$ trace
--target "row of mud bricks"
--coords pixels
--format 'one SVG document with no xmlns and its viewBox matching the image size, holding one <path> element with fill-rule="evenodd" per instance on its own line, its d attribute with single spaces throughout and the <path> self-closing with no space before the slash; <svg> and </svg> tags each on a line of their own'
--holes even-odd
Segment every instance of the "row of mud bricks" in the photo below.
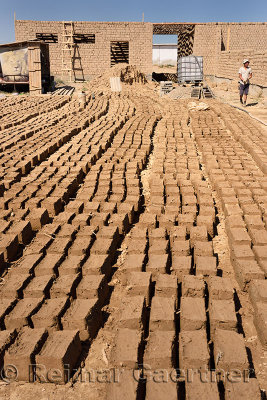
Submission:
<svg viewBox="0 0 267 400">
<path fill-rule="evenodd" d="M 211 100 L 211 111 L 189 113 L 186 102 L 171 103 L 162 109 L 148 98 L 138 96 L 133 92 L 118 97 L 108 94 L 89 99 L 84 110 L 74 101 L 49 99 L 31 104 L 31 119 L 16 124 L 20 117 L 14 118 L 12 127 L 4 128 L 1 158 L 1 222 L 0 261 L 2 276 L 0 291 L 0 320 L 1 364 L 5 367 L 16 365 L 18 380 L 63 383 L 73 379 L 74 386 L 79 384 L 85 370 L 116 369 L 121 379 L 106 385 L 106 398 L 155 399 L 193 399 L 197 397 L 209 399 L 233 399 L 240 395 L 245 399 L 260 399 L 262 394 L 252 352 L 248 344 L 242 320 L 240 292 L 248 295 L 254 310 L 254 321 L 260 346 L 266 350 L 266 218 L 265 211 L 267 182 L 262 169 L 235 135 L 240 135 L 240 126 L 236 127 L 234 117 L 222 120 L 221 105 Z M 234 275 L 230 274 L 215 248 L 223 213 Z M 221 379 L 209 379 L 211 370 L 221 370 Z M 20 105 L 13 99 L 5 106 L 14 112 Z M 237 383 L 234 379 L 239 372 L 243 376 Z"/>
</svg>

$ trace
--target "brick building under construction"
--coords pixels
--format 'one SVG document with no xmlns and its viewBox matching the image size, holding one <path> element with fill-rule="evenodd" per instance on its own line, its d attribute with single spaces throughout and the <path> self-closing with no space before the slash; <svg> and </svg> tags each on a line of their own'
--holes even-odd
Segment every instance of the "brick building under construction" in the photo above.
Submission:
<svg viewBox="0 0 267 400">
<path fill-rule="evenodd" d="M 267 23 L 160 23 L 138 22 L 83 22 L 41 21 L 15 20 L 15 31 L 16 41 L 21 41 L 37 39 L 49 43 L 49 53 L 51 74 L 57 77 L 69 76 L 73 80 L 87 80 L 102 73 L 113 65 L 119 62 L 125 62 L 135 65 L 142 71 L 148 75 L 152 75 L 152 51 L 153 35 L 175 34 L 178 38 L 178 57 L 194 54 L 196 56 L 203 56 L 204 66 L 204 75 L 220 78 L 237 79 L 237 71 L 244 57 L 251 58 L 253 71 L 253 83 L 262 87 L 267 87 L 266 67 L 267 59 L 266 49 L 267 45 Z"/>
</svg>

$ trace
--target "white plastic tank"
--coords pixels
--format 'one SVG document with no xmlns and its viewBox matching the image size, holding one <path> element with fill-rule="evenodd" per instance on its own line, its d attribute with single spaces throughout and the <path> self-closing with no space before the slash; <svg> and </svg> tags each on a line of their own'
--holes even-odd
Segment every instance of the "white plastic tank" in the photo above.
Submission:
<svg viewBox="0 0 267 400">
<path fill-rule="evenodd" d="M 181 57 L 178 60 L 178 68 L 177 72 L 178 78 L 178 82 L 182 83 L 185 82 L 191 82 L 202 81 L 203 79 L 203 58 L 202 56 L 198 56 L 190 55 L 191 56 Z"/>
</svg>

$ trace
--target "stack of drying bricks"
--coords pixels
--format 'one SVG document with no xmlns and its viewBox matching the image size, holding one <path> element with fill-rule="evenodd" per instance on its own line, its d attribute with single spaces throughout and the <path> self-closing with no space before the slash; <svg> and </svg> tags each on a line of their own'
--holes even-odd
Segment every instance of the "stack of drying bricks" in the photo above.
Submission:
<svg viewBox="0 0 267 400">
<path fill-rule="evenodd" d="M 0 287 L 1 331 L 0 340 L 4 365 L 13 364 L 18 368 L 18 380 L 27 381 L 45 377 L 49 381 L 46 372 L 56 369 L 60 372 L 56 383 L 65 383 L 84 360 L 85 369 L 117 368 L 121 373 L 121 381 L 107 384 L 107 399 L 142 397 L 149 400 L 158 398 L 217 399 L 224 393 L 226 400 L 235 399 L 237 393 L 245 399 L 261 399 L 257 378 L 251 378 L 249 382 L 213 381 L 207 376 L 208 384 L 201 383 L 198 371 L 192 380 L 184 376 L 196 369 L 205 375 L 212 369 L 248 371 L 249 364 L 238 308 L 238 296 L 232 281 L 224 276 L 224 266 L 218 263 L 212 242 L 217 233 L 217 217 L 213 192 L 203 172 L 198 146 L 202 151 L 210 181 L 219 194 L 222 187 L 234 189 L 241 208 L 248 202 L 247 194 L 239 195 L 237 181 L 225 165 L 224 148 L 232 169 L 241 174 L 236 157 L 230 157 L 234 148 L 250 174 L 243 174 L 245 181 L 256 172 L 254 160 L 245 159 L 248 153 L 238 153 L 239 144 L 221 130 L 222 140 L 218 136 L 219 119 L 213 111 L 188 114 L 185 102 L 170 104 L 162 118 L 154 101 L 133 93 L 128 96 L 98 96 L 80 114 L 75 114 L 76 105 L 71 102 L 72 115 L 62 119 L 62 126 L 79 129 L 44 158 L 13 181 L 5 176 L 1 217 L 4 240 L 1 244 L 2 268 L 9 268 Z M 247 243 L 232 243 L 236 221 L 247 223 L 246 214 L 235 213 L 231 220 L 231 210 L 237 210 L 230 192 L 221 198 L 226 215 L 233 263 L 240 284 L 246 291 L 250 279 L 249 294 L 256 311 L 255 322 L 260 339 L 264 341 L 263 318 L 265 297 L 261 264 L 254 268 L 262 282 L 247 276 L 242 257 L 236 257 L 235 249 L 247 252 Z M 149 196 L 143 204 L 144 181 L 141 173 L 151 164 Z M 252 184 L 251 197 L 262 207 L 261 195 Z M 168 382 L 153 380 L 153 374 L 163 369 Z M 83 354 L 81 344 L 90 349 L 89 354 Z M 35 364 L 43 365 L 45 370 L 37 370 Z M 103 311 L 109 314 L 109 318 L 102 320 Z M 118 258 L 118 251 L 123 249 L 122 259 Z M 252 254 L 256 254 L 257 247 L 253 245 Z M 257 182 L 264 182 L 257 173 Z M 32 365 L 27 372 L 24 365 Z M 109 347 L 103 349 L 103 340 Z M 91 352 L 98 356 L 91 359 Z"/>
<path fill-rule="evenodd" d="M 211 190 L 201 171 L 198 152 L 188 129 L 187 109 L 177 107 L 157 124 L 153 140 L 154 146 L 152 168 L 150 179 L 150 197 L 143 212 L 125 240 L 125 254 L 117 276 L 118 281 L 110 300 L 110 316 L 101 333 L 101 342 L 96 342 L 93 352 L 104 342 L 113 343 L 112 349 L 108 351 L 106 365 L 110 368 L 123 368 L 118 382 L 107 385 L 107 398 L 114 399 L 127 397 L 133 399 L 138 395 L 143 396 L 148 400 L 160 398 L 177 399 L 186 392 L 186 398 L 190 400 L 198 397 L 208 399 L 219 399 L 222 391 L 220 384 L 209 375 L 211 369 L 224 370 L 226 374 L 236 369 L 248 373 L 249 363 L 242 328 L 238 322 L 238 309 L 233 298 L 238 296 L 230 279 L 221 277 L 224 265 L 217 265 L 217 258 L 213 251 L 212 240 L 216 232 L 215 226 L 216 220 L 214 201 Z M 251 378 L 248 386 L 246 382 L 234 383 L 225 378 L 224 389 L 227 400 L 236 398 L 237 392 L 247 398 L 261 399 L 259 384 L 255 378 Z M 102 368 L 103 363 L 90 362 L 90 354 L 84 364 L 88 368 Z M 177 377 L 177 369 L 181 373 Z M 207 379 L 204 385 L 202 379 Z"/>
<path fill-rule="evenodd" d="M 266 193 L 267 185 L 267 178 L 261 170 L 261 162 L 258 166 L 255 159 L 246 152 L 240 143 L 235 140 L 240 128 L 235 123 L 231 123 L 229 132 L 224 128 L 219 128 L 218 115 L 215 110 L 208 117 L 194 121 L 194 132 L 197 141 L 202 150 L 209 177 L 221 200 L 226 219 L 226 225 L 232 262 L 237 280 L 242 290 L 247 291 L 252 285 L 251 294 L 253 299 L 252 304 L 255 309 L 254 319 L 256 328 L 263 347 L 267 348 L 266 326 L 267 322 L 266 307 L 266 298 L 263 294 L 263 288 L 267 288 L 266 282 L 267 270 L 267 250 L 266 213 L 267 197 Z M 248 139 L 244 133 L 244 140 Z M 261 150 L 264 151 L 264 143 Z"/>
<path fill-rule="evenodd" d="M 111 272 L 111 268 L 121 236 L 129 229 L 134 213 L 140 206 L 139 180 L 135 181 L 137 174 L 144 164 L 150 149 L 150 136 L 156 118 L 140 116 L 132 119 L 130 123 L 125 123 L 135 110 L 128 100 L 122 101 L 114 99 L 109 106 L 109 113 L 75 136 L 27 176 L 29 182 L 34 182 L 34 194 L 25 204 L 19 215 L 14 210 L 15 216 L 23 219 L 19 226 L 10 220 L 10 215 L 13 211 L 14 204 L 9 201 L 5 216 L 8 224 L 4 237 L 11 239 L 10 231 L 16 229 L 13 240 L 6 247 L 2 246 L 4 262 L 8 263 L 15 257 L 18 250 L 30 242 L 23 251 L 23 255 L 9 271 L 1 288 L 2 308 L 2 323 L 6 329 L 2 349 L 6 349 L 4 360 L 6 364 L 13 362 L 19 370 L 18 380 L 33 380 L 34 368 L 25 371 L 25 364 L 42 364 L 59 369 L 62 373 L 59 382 L 69 380 L 69 370 L 64 368 L 64 364 L 69 364 L 71 371 L 81 352 L 80 341 L 92 340 L 101 324 L 101 309 L 108 295 L 107 282 Z M 39 187 L 52 178 L 52 184 Z M 147 135 L 147 141 L 141 137 L 144 131 Z M 124 176 L 128 164 L 128 176 Z M 18 200 L 23 190 L 17 194 Z M 62 344 L 57 348 L 59 340 Z"/>
</svg>

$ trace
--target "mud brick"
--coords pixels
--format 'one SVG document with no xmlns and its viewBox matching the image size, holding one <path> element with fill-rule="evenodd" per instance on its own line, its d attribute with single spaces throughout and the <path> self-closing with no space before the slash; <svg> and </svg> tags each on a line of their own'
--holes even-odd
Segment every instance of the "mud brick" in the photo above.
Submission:
<svg viewBox="0 0 267 400">
<path fill-rule="evenodd" d="M 258 245 L 260 246 L 255 245 L 257 246 L 253 246 L 253 251 L 255 255 L 257 261 L 266 261 L 267 259 L 267 246 L 265 245 Z"/>
<path fill-rule="evenodd" d="M 173 227 L 176 223 L 177 218 L 175 214 L 167 214 L 165 209 L 165 214 L 161 214 L 158 218 L 159 226 L 161 228 L 165 228 L 169 230 Z"/>
<path fill-rule="evenodd" d="M 130 254 L 145 254 L 147 245 L 147 239 L 145 238 L 139 239 L 131 238 L 128 244 L 127 253 Z"/>
<path fill-rule="evenodd" d="M 109 276 L 111 272 L 111 265 L 110 258 L 108 254 L 102 255 L 95 254 L 91 254 L 87 261 L 83 264 L 82 271 L 84 276 L 91 275 L 99 275 L 103 274 L 107 276 Z"/>
<path fill-rule="evenodd" d="M 69 247 L 71 246 L 72 242 L 70 238 L 66 237 L 56 237 L 56 238 L 47 250 L 47 254 L 62 254 L 60 255 L 66 254 Z"/>
<path fill-rule="evenodd" d="M 79 200 L 73 200 L 75 201 L 70 201 L 65 208 L 66 212 L 67 211 L 75 212 L 75 214 L 79 214 L 83 212 L 84 206 L 84 202 Z"/>
<path fill-rule="evenodd" d="M 246 260 L 254 260 L 254 254 L 250 246 L 245 244 L 246 245 L 233 244 L 231 250 L 231 256 L 233 260 L 239 259 Z"/>
<path fill-rule="evenodd" d="M 153 255 L 149 255 L 149 259 L 147 264 L 146 267 L 146 272 L 151 272 L 153 281 L 158 274 L 166 273 L 167 269 L 168 271 L 169 263 L 169 257 L 167 254 L 161 255 L 155 255 L 151 254 Z"/>
<path fill-rule="evenodd" d="M 230 228 L 244 228 L 244 230 L 246 226 L 241 214 L 239 215 L 231 215 L 226 218 L 226 223 L 225 221 L 226 227 L 227 233 Z"/>
<path fill-rule="evenodd" d="M 29 325 L 31 315 L 35 313 L 41 306 L 42 302 L 42 299 L 21 299 L 16 305 L 12 311 L 5 317 L 5 325 L 6 329 L 19 329 L 25 326 Z"/>
<path fill-rule="evenodd" d="M 234 304 L 234 300 L 216 300 L 212 299 L 209 304 L 210 329 L 211 337 L 213 337 L 216 329 L 237 330 L 237 321 Z"/>
<path fill-rule="evenodd" d="M 14 234 L 3 234 L 0 240 L 0 250 L 4 255 L 4 261 L 7 262 L 14 260 L 18 251 L 19 245 L 18 239 L 18 235 Z"/>
<path fill-rule="evenodd" d="M 73 212 L 63 211 L 65 212 L 61 212 L 56 216 L 54 217 L 54 221 L 61 224 L 71 224 L 75 217 L 75 213 Z"/>
<path fill-rule="evenodd" d="M 127 255 L 125 261 L 124 259 L 124 263 L 120 266 L 120 269 L 126 272 L 129 271 L 135 271 L 139 272 L 143 271 L 144 266 L 145 262 L 145 258 L 146 258 L 145 254 L 129 254 L 131 255 Z"/>
<path fill-rule="evenodd" d="M 178 290 L 178 280 L 176 276 L 165 274 L 159 274 L 157 277 L 156 281 L 155 294 L 156 296 L 167 297 L 172 297 L 177 300 Z"/>
<path fill-rule="evenodd" d="M 190 256 L 180 256 L 174 255 L 172 258 L 171 273 L 176 275 L 178 278 L 178 280 L 180 283 L 184 275 L 186 275 L 190 274 L 190 272 L 192 265 L 192 257 Z"/>
<path fill-rule="evenodd" d="M 193 375 L 188 379 L 185 380 L 186 396 L 186 400 L 204 399 L 207 400 L 219 400 L 220 396 L 218 390 L 218 383 L 213 381 L 210 381 L 209 376 L 204 370 L 203 376 L 201 377 L 200 378 L 198 373 L 197 376 Z"/>
<path fill-rule="evenodd" d="M 5 353 L 4 358 L 4 367 L 11 364 L 16 366 L 17 374 L 17 380 L 20 381 L 33 382 L 33 365 L 35 361 L 36 354 L 39 352 L 45 341 L 47 337 L 47 333 L 45 329 L 32 329 L 28 327 L 25 327 L 21 329 L 15 341 L 9 348 Z"/>
<path fill-rule="evenodd" d="M 68 296 L 75 297 L 75 289 L 78 284 L 80 275 L 76 274 L 76 275 L 72 274 L 72 275 L 60 275 L 54 283 L 50 291 L 50 297 L 53 298 L 58 298 Z"/>
<path fill-rule="evenodd" d="M 42 234 L 46 236 L 46 235 L 50 235 L 53 236 L 57 234 L 61 228 L 61 225 L 58 223 L 53 222 L 53 223 L 46 224 L 38 233 L 39 236 L 43 235 Z"/>
<path fill-rule="evenodd" d="M 33 230 L 36 231 L 41 229 L 43 225 L 47 224 L 49 221 L 49 215 L 47 209 L 43 208 L 37 208 L 32 210 L 27 218 L 30 222 Z"/>
<path fill-rule="evenodd" d="M 89 225 L 90 221 L 91 221 L 91 217 L 88 215 L 84 213 L 80 214 L 77 214 L 73 219 L 71 222 L 72 225 L 77 228 Z M 97 225 L 96 223 L 95 225 Z"/>
<path fill-rule="evenodd" d="M 34 275 L 36 276 L 51 275 L 55 274 L 56 276 L 58 273 L 58 268 L 61 263 L 63 260 L 63 255 L 59 254 L 47 254 L 34 269 Z"/>
<path fill-rule="evenodd" d="M 108 213 L 95 213 L 92 217 L 90 221 L 90 225 L 93 226 L 103 226 L 107 225 L 110 218 L 110 214 Z"/>
<path fill-rule="evenodd" d="M 49 291 L 53 283 L 53 276 L 49 275 L 43 275 L 38 277 L 34 277 L 32 280 L 23 292 L 24 296 L 24 298 L 39 298 L 48 297 L 49 295 Z"/>
<path fill-rule="evenodd" d="M 264 229 L 250 229 L 250 235 L 254 246 L 255 245 L 262 246 L 266 246 L 267 244 L 267 231 Z"/>
<path fill-rule="evenodd" d="M 168 297 L 156 296 L 152 298 L 151 310 L 150 315 L 150 322 L 149 327 L 150 331 L 173 331 L 175 328 L 175 307 L 176 309 L 175 299 Z"/>
<path fill-rule="evenodd" d="M 107 282 L 105 276 L 106 275 L 84 275 L 76 290 L 77 298 L 80 299 L 98 299 L 100 304 L 102 304 L 105 300 L 108 294 L 108 289 Z"/>
<path fill-rule="evenodd" d="M 133 223 L 134 219 L 134 206 L 128 203 L 125 203 L 125 202 L 118 205 L 118 209 L 117 210 L 118 214 L 125 214 L 127 213 L 130 226 Z"/>
<path fill-rule="evenodd" d="M 144 355 L 144 364 L 149 366 L 152 370 L 161 369 L 170 369 L 173 367 L 173 363 L 175 363 L 176 351 L 174 343 L 175 339 L 175 330 L 171 331 L 162 331 L 150 332 L 147 344 Z"/>
<path fill-rule="evenodd" d="M 240 380 L 240 382 L 232 382 L 228 379 L 226 379 L 225 384 L 225 400 L 235 400 L 239 398 L 245 400 L 261 400 L 261 393 L 260 389 L 259 384 L 256 378 L 249 378 L 248 382 L 242 380 L 242 376 L 240 373 L 239 377 L 237 374 L 237 380 Z"/>
<path fill-rule="evenodd" d="M 200 205 L 199 210 L 199 215 L 204 216 L 209 216 L 211 215 L 214 221 L 215 217 L 215 208 L 210 206 L 202 205 Z"/>
<path fill-rule="evenodd" d="M 4 325 L 3 322 L 6 315 L 11 312 L 12 308 L 13 309 L 16 304 L 17 300 L 13 298 L 0 298 L 0 323 L 3 330 Z"/>
<path fill-rule="evenodd" d="M 145 323 L 146 317 L 146 304 L 144 296 L 130 296 L 124 298 L 121 303 L 121 309 L 119 325 L 122 328 L 137 329 L 143 329 Z"/>
<path fill-rule="evenodd" d="M 188 233 L 189 233 L 192 226 L 194 225 L 195 219 L 194 215 L 188 214 L 179 214 L 178 219 L 178 225 L 181 226 L 185 226 Z"/>
<path fill-rule="evenodd" d="M 251 245 L 251 241 L 250 237 L 245 229 L 241 228 L 229 228 L 228 230 L 229 242 L 230 246 L 237 245 L 237 244 L 242 245 Z"/>
<path fill-rule="evenodd" d="M 10 232 L 11 232 L 18 236 L 19 243 L 26 245 L 32 240 L 33 234 L 32 228 L 30 222 L 28 221 L 19 221 L 21 222 L 17 222 L 15 226 L 14 224 L 9 231 Z"/>
<path fill-rule="evenodd" d="M 242 206 L 243 211 L 244 215 L 261 215 L 261 213 L 259 207 L 255 204 L 246 204 Z"/>
<path fill-rule="evenodd" d="M 63 207 L 63 203 L 61 198 L 53 197 L 49 197 L 42 201 L 42 207 L 46 208 L 48 212 L 50 217 L 57 215 L 62 211 Z"/>
<path fill-rule="evenodd" d="M 129 329 L 119 329 L 116 336 L 116 340 L 114 348 L 112 352 L 111 358 L 111 362 L 112 366 L 117 367 L 126 367 L 130 369 L 134 369 L 141 364 L 141 358 L 143 346 L 143 339 L 142 334 L 139 330 Z"/>
<path fill-rule="evenodd" d="M 99 231 L 97 236 L 98 238 L 111 239 L 113 240 L 114 246 L 118 247 L 117 246 L 118 242 L 120 238 L 119 230 L 117 226 L 110 226 L 106 227 L 102 227 Z"/>
<path fill-rule="evenodd" d="M 60 330 L 60 319 L 61 317 L 69 306 L 69 301 L 66 296 L 58 299 L 47 299 L 42 305 L 37 312 L 36 312 L 31 316 L 31 320 L 35 329 L 40 328 L 46 328 L 49 332 L 54 329 L 55 330 Z"/>
<path fill-rule="evenodd" d="M 68 330 L 79 329 L 80 333 L 80 337 L 82 341 L 87 340 L 91 340 L 95 335 L 102 323 L 102 314 L 98 310 L 98 303 L 97 299 L 77 299 L 73 301 L 70 307 L 65 314 L 61 319 L 63 330 Z"/>
<path fill-rule="evenodd" d="M 259 339 L 265 351 L 266 349 L 267 351 L 267 311 L 266 302 L 258 302 L 254 303 L 254 324 L 256 328 Z"/>
<path fill-rule="evenodd" d="M 59 276 L 66 275 L 74 275 L 80 272 L 81 270 L 81 265 L 84 258 L 84 256 L 82 255 L 80 256 L 69 256 L 60 264 L 60 268 L 58 270 Z"/>
<path fill-rule="evenodd" d="M 194 297 L 181 297 L 181 304 L 180 308 L 181 312 L 180 317 L 180 321 L 181 331 L 188 331 L 201 329 L 205 329 L 206 325 L 206 314 L 205 307 L 204 298 Z"/>
<path fill-rule="evenodd" d="M 151 293 L 152 288 L 151 286 L 152 282 L 152 278 L 151 273 L 145 272 L 128 272 L 127 274 L 126 272 L 126 277 L 125 282 L 122 282 L 126 285 L 127 295 L 130 296 L 143 296 L 145 297 L 146 305 L 150 305 Z"/>
<path fill-rule="evenodd" d="M 128 217 L 128 214 L 119 213 L 117 214 L 113 214 L 109 220 L 109 224 L 116 226 L 119 230 L 119 232 L 121 235 L 127 233 L 129 230 L 130 225 Z"/>
<path fill-rule="evenodd" d="M 242 335 L 237 333 L 238 332 L 216 329 L 214 337 L 214 353 L 215 363 L 218 369 L 222 369 L 226 372 L 234 369 L 238 369 L 243 371 L 249 367 L 245 345 L 244 339 Z"/>
<path fill-rule="evenodd" d="M 247 226 L 251 226 L 251 228 L 258 229 L 264 229 L 264 224 L 260 215 L 244 215 L 244 219 L 247 225 Z"/>
<path fill-rule="evenodd" d="M 145 228 L 151 229 L 151 230 L 156 228 L 156 216 L 152 214 L 147 213 L 143 213 L 145 214 L 142 214 L 139 220 L 139 226 Z"/>
<path fill-rule="evenodd" d="M 236 278 L 242 290 L 246 291 L 247 290 L 247 286 L 250 281 L 256 279 L 264 279 L 264 273 L 260 268 L 255 260 L 237 260 L 234 265 L 234 267 Z"/>
<path fill-rule="evenodd" d="M 95 239 L 95 237 L 92 233 L 91 235 L 85 236 L 77 236 L 73 243 L 68 252 L 69 256 L 77 256 L 88 255 L 93 242 Z"/>
<path fill-rule="evenodd" d="M 4 284 L 1 285 L 0 290 L 0 297 L 1 299 L 5 298 L 9 299 L 22 298 L 22 294 L 23 290 L 31 280 L 31 276 L 27 274 L 12 274 L 12 272 L 10 272 L 5 276 L 4 280 Z"/>
<path fill-rule="evenodd" d="M 195 262 L 196 274 L 199 275 L 199 274 L 202 275 L 206 276 L 217 275 L 217 265 L 216 267 L 217 262 L 216 257 L 203 256 L 197 256 Z"/>
<path fill-rule="evenodd" d="M 209 216 L 199 215 L 197 217 L 197 225 L 198 227 L 205 226 L 209 235 L 212 236 L 213 236 L 214 230 L 214 223 L 212 215 Z"/>
<path fill-rule="evenodd" d="M 192 226 L 190 230 L 190 241 L 191 245 L 193 245 L 197 242 L 204 242 L 208 240 L 207 229 L 205 226 Z"/>
<path fill-rule="evenodd" d="M 159 255 L 166 254 L 168 250 L 168 241 L 165 239 L 159 239 L 156 241 L 155 239 L 149 246 L 149 255 Z"/>
<path fill-rule="evenodd" d="M 138 381 L 133 375 L 133 370 L 122 369 L 119 376 L 119 380 L 114 382 L 113 379 L 107 386 L 107 398 L 110 400 L 124 399 L 131 400 L 135 400 L 137 396 L 138 388 Z"/>
<path fill-rule="evenodd" d="M 43 234 L 44 233 L 39 232 L 31 243 L 25 249 L 23 254 L 25 255 L 41 254 L 45 253 L 46 249 L 50 246 L 53 241 L 53 237 L 49 235 L 48 236 Z"/>
<path fill-rule="evenodd" d="M 72 225 L 68 223 L 63 223 L 65 224 L 61 224 L 61 227 L 59 231 L 56 236 L 58 238 L 68 238 L 73 240 L 77 232 L 76 228 Z"/>
<path fill-rule="evenodd" d="M 140 228 L 138 225 L 135 225 L 131 231 L 130 235 L 131 239 L 146 239 L 147 235 L 148 229 L 145 227 Z"/>
<path fill-rule="evenodd" d="M 215 300 L 232 300 L 233 298 L 234 290 L 232 282 L 230 278 L 223 278 L 215 276 L 211 276 L 208 280 L 208 287 L 209 295 L 210 299 Z"/>
<path fill-rule="evenodd" d="M 70 379 L 71 374 L 82 350 L 78 330 L 71 330 L 69 331 L 54 331 L 48 338 L 40 353 L 36 357 L 36 363 L 45 368 L 45 371 L 57 371 L 57 378 L 52 382 L 59 384 L 67 383 Z M 42 369 L 40 372 L 37 365 L 36 375 L 38 380 L 38 377 L 47 376 L 42 374 Z M 50 381 L 45 379 L 44 383 Z"/>
<path fill-rule="evenodd" d="M 243 212 L 240 206 L 238 205 L 229 204 L 225 204 L 224 209 L 224 210 L 226 217 L 236 215 L 242 215 L 243 213 Z M 244 211 L 245 213 L 245 210 Z"/>
<path fill-rule="evenodd" d="M 157 228 L 153 230 L 152 230 L 149 235 L 149 243 L 152 244 L 155 242 L 157 242 L 159 240 L 163 240 L 167 238 L 166 233 L 167 235 L 166 229 L 164 228 Z"/>
<path fill-rule="evenodd" d="M 263 302 L 267 303 L 267 280 L 252 280 L 249 286 L 249 294 L 251 302 L 254 308 L 257 302 Z"/>
<path fill-rule="evenodd" d="M 179 367 L 184 370 L 191 369 L 207 369 L 209 366 L 209 353 L 207 337 L 206 333 L 204 329 L 199 329 L 201 330 L 185 331 L 180 332 L 179 337 Z"/>
<path fill-rule="evenodd" d="M 115 252 L 114 240 L 112 239 L 97 239 L 94 243 L 92 247 L 91 246 L 90 254 L 104 255 L 107 254 L 111 257 L 113 257 Z"/>
<path fill-rule="evenodd" d="M 43 256 L 40 254 L 33 254 L 29 255 L 26 255 L 21 258 L 18 263 L 14 264 L 12 268 L 12 274 L 32 274 L 35 268 L 41 260 Z"/>
<path fill-rule="evenodd" d="M 17 334 L 16 330 L 12 329 L 13 330 L 8 330 L 0 331 L 0 358 L 1 368 L 3 368 L 2 374 L 3 372 L 4 374 L 4 355 L 7 350 L 14 340 Z"/>
<path fill-rule="evenodd" d="M 212 256 L 213 254 L 213 246 L 212 242 L 206 242 L 196 241 L 194 244 L 194 257 L 201 256 Z"/>
<path fill-rule="evenodd" d="M 177 240 L 173 242 L 171 246 L 171 251 L 173 256 L 189 256 L 190 252 L 190 244 L 189 240 L 183 241 L 179 241 Z"/>
<path fill-rule="evenodd" d="M 167 370 L 164 370 L 164 376 L 166 376 L 166 380 L 161 380 L 157 381 L 152 378 L 151 380 L 149 379 L 146 384 L 146 399 L 149 400 L 158 400 L 166 398 L 169 400 L 176 400 L 177 398 L 177 386 L 176 381 L 171 379 L 172 378 L 167 378 L 168 374 Z M 176 370 L 169 371 L 169 375 L 170 374 Z"/>
<path fill-rule="evenodd" d="M 204 298 L 205 288 L 205 284 L 203 278 L 201 277 L 190 275 L 185 275 L 182 280 L 182 296 L 185 297 L 199 297 Z"/>
<path fill-rule="evenodd" d="M 186 227 L 182 226 L 177 226 L 179 227 L 173 227 L 171 231 L 170 232 L 170 239 L 171 245 L 176 241 L 185 241 L 186 237 Z"/>
</svg>

